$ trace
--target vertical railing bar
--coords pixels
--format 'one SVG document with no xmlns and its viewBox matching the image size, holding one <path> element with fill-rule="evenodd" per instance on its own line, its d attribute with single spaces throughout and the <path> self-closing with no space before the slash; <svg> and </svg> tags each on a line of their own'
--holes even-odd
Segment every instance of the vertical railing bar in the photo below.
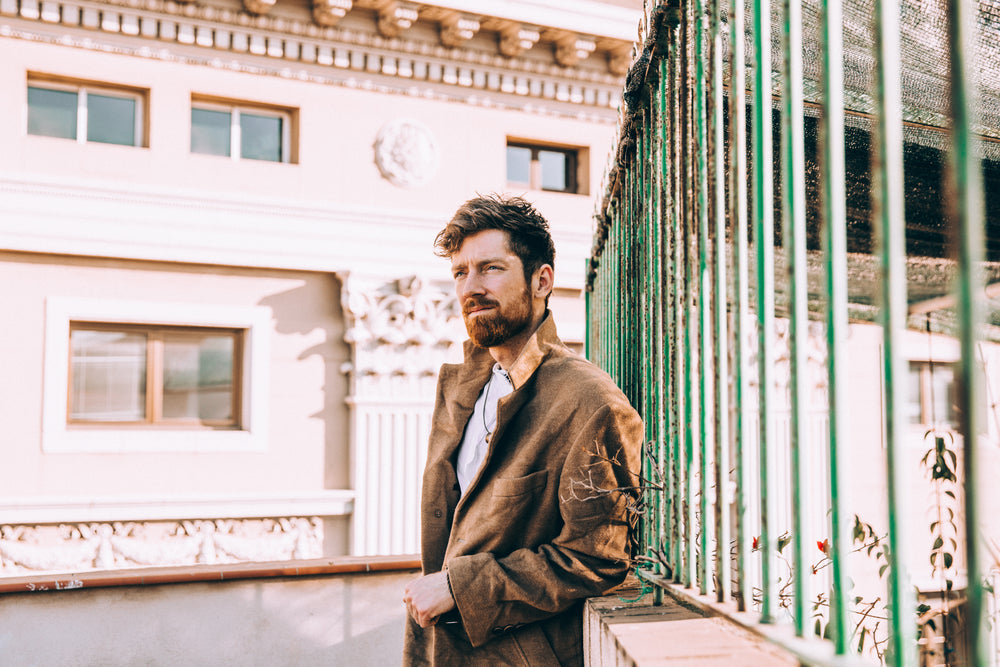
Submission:
<svg viewBox="0 0 1000 667">
<path fill-rule="evenodd" d="M 684 285 L 684 337 L 685 341 L 684 380 L 685 433 L 683 462 L 685 488 L 684 493 L 685 511 L 684 532 L 686 536 L 686 550 L 683 577 L 683 585 L 690 588 L 696 580 L 695 500 L 693 466 L 693 453 L 695 414 L 693 377 L 694 373 L 694 339 L 692 334 L 693 292 L 691 280 L 694 273 L 691 266 L 691 202 L 684 196 L 681 229 L 684 254 L 681 272 Z M 681 15 L 683 20 L 680 32 L 682 47 L 682 61 L 680 70 L 682 119 L 680 125 L 682 136 L 681 144 L 684 156 L 684 172 L 681 188 L 692 178 L 690 106 L 691 99 L 689 83 L 690 58 L 688 38 L 690 21 L 690 12 L 686 7 Z"/>
<path fill-rule="evenodd" d="M 671 80 L 673 177 L 672 236 L 672 255 L 674 332 L 683 332 L 686 320 L 684 311 L 682 258 L 683 238 L 682 232 L 683 208 L 682 184 L 686 176 L 684 163 L 685 147 L 682 131 L 683 123 L 682 68 L 684 54 L 678 15 L 678 25 L 672 32 Z M 675 373 L 672 395 L 675 399 L 675 455 L 673 460 L 675 487 L 674 513 L 677 532 L 675 540 L 674 577 L 677 582 L 684 582 L 684 559 L 686 555 L 685 537 L 687 533 L 684 498 L 686 491 L 683 460 L 686 453 L 686 427 L 687 403 L 684 389 L 686 385 L 686 341 L 682 333 L 674 333 Z"/>
<path fill-rule="evenodd" d="M 708 382 L 711 351 L 709 316 L 711 285 L 709 275 L 708 249 L 709 241 L 708 170 L 708 153 L 706 120 L 705 87 L 705 23 L 707 16 L 703 0 L 697 0 L 694 4 L 695 19 L 694 46 L 695 73 L 694 82 L 694 108 L 697 155 L 697 201 L 698 295 L 697 299 L 698 315 L 697 339 L 699 343 L 698 358 L 699 388 L 699 414 L 700 418 L 698 436 L 700 446 L 699 461 L 700 501 L 699 505 L 701 565 L 699 575 L 699 593 L 705 596 L 712 570 L 709 548 L 710 524 L 709 514 L 710 420 L 712 413 L 710 409 L 710 387 Z"/>
<path fill-rule="evenodd" d="M 900 667 L 913 667 L 917 664 L 916 645 L 910 635 L 915 609 L 909 577 L 906 522 L 900 513 L 911 506 L 906 500 L 905 464 L 901 458 L 905 428 L 905 372 L 900 353 L 907 315 L 905 220 L 903 188 L 903 151 L 899 6 L 898 0 L 875 0 L 876 76 L 876 162 L 871 171 L 876 181 L 873 217 L 879 230 L 882 282 L 882 312 L 887 472 L 887 493 L 889 513 L 889 593 L 890 639 L 894 664 Z"/>
<path fill-rule="evenodd" d="M 657 157 L 655 169 L 657 183 L 655 199 L 656 203 L 657 263 L 656 279 L 658 290 L 657 309 L 656 348 L 659 352 L 656 376 L 659 389 L 657 412 L 659 431 L 658 450 L 664 502 L 661 514 L 661 531 L 660 558 L 669 560 L 673 545 L 671 518 L 672 514 L 673 482 L 669 467 L 672 456 L 672 403 L 668 397 L 672 395 L 671 388 L 672 365 L 671 348 L 665 333 L 671 313 L 666 295 L 672 294 L 669 288 L 666 257 L 669 245 L 666 225 L 669 203 L 669 182 L 667 148 L 667 135 L 668 111 L 666 101 L 666 78 L 668 74 L 667 54 L 661 53 L 657 65 L 659 73 L 657 91 Z"/>
<path fill-rule="evenodd" d="M 756 248 L 758 364 L 760 492 L 761 504 L 760 548 L 762 556 L 762 623 L 772 623 L 777 609 L 776 559 L 776 537 L 772 523 L 776 517 L 776 496 L 769 484 L 775 483 L 776 458 L 773 423 L 774 301 L 773 159 L 771 109 L 771 57 L 770 0 L 754 0 L 753 174 L 754 242 Z"/>
<path fill-rule="evenodd" d="M 726 0 L 717 0 L 713 3 L 712 22 L 712 59 L 714 179 L 715 200 L 714 205 L 715 297 L 715 473 L 716 501 L 715 524 L 717 601 L 726 602 L 731 594 L 731 583 L 729 553 L 731 512 L 728 497 L 729 462 L 728 385 L 727 270 L 726 251 L 726 224 L 725 155 L 724 151 L 722 5 Z"/>
<path fill-rule="evenodd" d="M 977 329 L 982 323 L 982 292 L 980 272 L 983 258 L 983 205 L 978 141 L 973 131 L 977 95 L 969 60 L 976 51 L 971 35 L 973 27 L 970 2 L 959 0 L 948 0 L 946 10 L 950 72 L 950 109 L 952 124 L 952 141 L 950 182 L 945 189 L 949 193 L 948 210 L 958 238 L 957 310 L 961 356 L 958 401 L 960 407 L 959 430 L 963 444 L 963 471 L 965 519 L 969 664 L 982 665 L 988 660 L 988 634 L 985 623 L 982 569 L 980 563 L 979 484 L 978 480 L 980 453 L 979 428 L 982 421 L 980 401 L 982 380 L 977 369 Z"/>
<path fill-rule="evenodd" d="M 809 478 L 809 470 L 806 464 L 806 432 L 808 376 L 807 356 L 808 342 L 808 299 L 805 201 L 802 54 L 802 13 L 801 0 L 784 0 L 782 39 L 783 58 L 782 87 L 782 159 L 781 163 L 784 245 L 790 291 L 789 332 L 791 421 L 790 443 L 792 463 L 792 523 L 794 572 L 802 574 L 794 578 L 794 623 L 797 636 L 804 636 L 809 596 L 805 552 L 810 533 L 805 521 L 803 486 Z"/>
<path fill-rule="evenodd" d="M 653 148 L 653 103 L 651 93 L 643 115 L 643 155 L 641 180 L 642 229 L 640 236 L 642 247 L 644 297 L 641 309 L 643 324 L 643 338 L 641 347 L 643 354 L 641 361 L 643 392 L 643 401 L 645 412 L 643 416 L 646 427 L 646 446 L 651 448 L 656 439 L 657 425 L 656 395 L 653 372 L 656 352 L 653 342 L 654 320 L 653 314 L 658 296 L 653 280 L 652 252 L 655 247 L 655 240 L 652 229 L 652 182 L 651 159 Z M 660 570 L 656 555 L 660 539 L 660 525 L 659 521 L 661 497 L 651 486 L 656 477 L 657 460 L 654 455 L 654 450 L 650 449 L 643 454 L 648 462 L 647 478 L 650 482 L 648 493 L 649 497 L 647 516 L 650 525 L 647 554 L 656 565 L 655 569 L 658 575 Z"/>
<path fill-rule="evenodd" d="M 822 4 L 821 32 L 823 43 L 822 88 L 824 92 L 821 135 L 823 142 L 822 176 L 824 200 L 824 227 L 827 304 L 827 355 L 829 404 L 829 443 L 831 506 L 831 545 L 832 577 L 829 624 L 837 654 L 848 653 L 846 556 L 849 548 L 847 524 L 843 509 L 846 505 L 844 479 L 847 424 L 846 380 L 847 374 L 846 342 L 847 326 L 846 209 L 844 188 L 845 176 L 842 8 L 839 0 L 825 0 Z"/>
<path fill-rule="evenodd" d="M 735 442 L 736 474 L 736 553 L 738 582 L 737 603 L 739 611 L 746 611 L 749 591 L 748 581 L 750 542 L 749 518 L 746 494 L 749 476 L 747 458 L 750 439 L 747 409 L 749 393 L 748 356 L 746 338 L 749 326 L 749 292 L 746 167 L 746 88 L 745 65 L 745 13 L 743 0 L 730 0 L 731 53 L 730 120 L 730 213 L 735 258 L 734 353 L 734 403 L 736 407 Z"/>
</svg>

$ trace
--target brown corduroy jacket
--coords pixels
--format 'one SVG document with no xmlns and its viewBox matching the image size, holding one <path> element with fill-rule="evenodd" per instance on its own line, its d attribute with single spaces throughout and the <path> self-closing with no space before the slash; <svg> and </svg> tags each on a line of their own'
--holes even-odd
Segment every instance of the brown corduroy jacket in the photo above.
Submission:
<svg viewBox="0 0 1000 667">
<path fill-rule="evenodd" d="M 487 351 L 466 342 L 464 364 L 441 367 L 422 493 L 422 566 L 424 575 L 447 569 L 457 608 L 425 630 L 408 618 L 404 654 L 405 665 L 532 665 L 582 665 L 582 604 L 585 597 L 603 594 L 620 583 L 628 573 L 630 529 L 642 438 L 641 419 L 608 375 L 561 344 L 550 313 L 508 371 L 515 391 L 499 401 L 498 421 L 482 468 L 461 499 L 454 464 L 467 421 L 495 363 Z"/>
</svg>

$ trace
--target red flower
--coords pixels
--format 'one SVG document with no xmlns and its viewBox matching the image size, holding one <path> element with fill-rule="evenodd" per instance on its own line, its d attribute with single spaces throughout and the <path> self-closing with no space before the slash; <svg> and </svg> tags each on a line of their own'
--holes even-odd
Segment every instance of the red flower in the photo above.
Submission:
<svg viewBox="0 0 1000 667">
<path fill-rule="evenodd" d="M 755 550 L 755 551 L 759 549 L 759 536 L 754 536 L 752 542 L 752 549 Z"/>
<path fill-rule="evenodd" d="M 829 539 L 826 539 L 822 541 L 817 541 L 817 546 L 820 551 L 825 554 L 829 554 L 831 546 Z"/>
</svg>

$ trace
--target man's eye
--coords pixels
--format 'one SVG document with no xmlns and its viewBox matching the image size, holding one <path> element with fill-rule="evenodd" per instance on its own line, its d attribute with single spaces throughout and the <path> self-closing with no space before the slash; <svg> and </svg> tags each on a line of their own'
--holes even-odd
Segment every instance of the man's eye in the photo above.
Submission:
<svg viewBox="0 0 1000 667">
<path fill-rule="evenodd" d="M 498 271 L 502 270 L 502 267 L 495 265 L 491 265 L 487 267 L 487 270 L 492 271 Z"/>
<path fill-rule="evenodd" d="M 464 271 L 456 271 L 454 272 L 453 273 L 453 278 L 456 279 L 466 276 Z"/>
</svg>

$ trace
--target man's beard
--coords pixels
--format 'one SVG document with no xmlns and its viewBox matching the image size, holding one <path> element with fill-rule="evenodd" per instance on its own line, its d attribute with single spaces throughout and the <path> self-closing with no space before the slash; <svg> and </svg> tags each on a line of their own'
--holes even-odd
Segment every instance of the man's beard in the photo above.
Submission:
<svg viewBox="0 0 1000 667">
<path fill-rule="evenodd" d="M 530 323 L 532 318 L 530 293 L 526 287 L 521 299 L 516 300 L 505 309 L 501 309 L 499 302 L 487 299 L 468 298 L 463 305 L 463 316 L 469 336 L 473 343 L 480 347 L 487 348 L 498 346 L 524 331 Z M 485 306 L 492 307 L 494 311 L 470 317 L 470 309 Z"/>
</svg>

